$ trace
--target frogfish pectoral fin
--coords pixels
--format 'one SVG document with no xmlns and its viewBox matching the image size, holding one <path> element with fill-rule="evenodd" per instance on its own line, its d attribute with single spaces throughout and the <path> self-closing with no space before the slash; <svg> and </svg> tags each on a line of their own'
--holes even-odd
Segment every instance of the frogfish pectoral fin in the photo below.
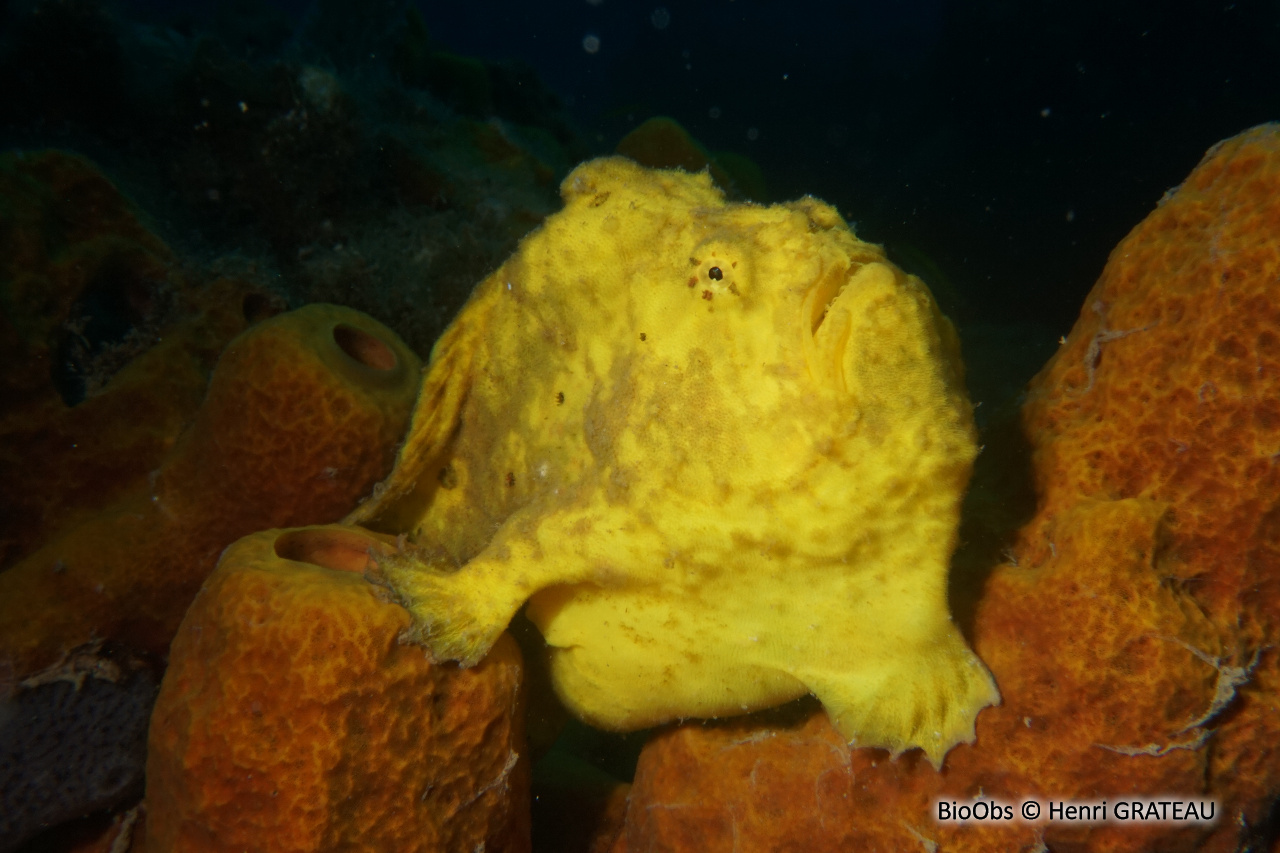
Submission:
<svg viewBox="0 0 1280 853">
<path fill-rule="evenodd" d="M 851 745 L 886 748 L 895 756 L 914 747 L 922 749 L 936 769 L 940 768 L 947 752 L 957 744 L 974 742 L 976 717 L 983 708 L 1000 703 L 1000 696 L 991 674 L 964 642 L 956 629 L 952 628 L 926 648 L 905 650 L 903 654 L 869 664 L 861 661 L 846 671 L 816 667 L 794 672 L 822 702 L 834 726 Z"/>
</svg>

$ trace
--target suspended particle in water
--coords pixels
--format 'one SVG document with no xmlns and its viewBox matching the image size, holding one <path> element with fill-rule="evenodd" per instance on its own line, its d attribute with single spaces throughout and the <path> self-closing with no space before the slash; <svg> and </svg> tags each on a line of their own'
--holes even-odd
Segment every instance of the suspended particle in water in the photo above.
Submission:
<svg viewBox="0 0 1280 853">
<path fill-rule="evenodd" d="M 712 106 L 708 112 L 709 118 L 713 119 L 717 119 L 721 117 L 722 111 L 720 107 L 716 106 Z"/>
<path fill-rule="evenodd" d="M 658 30 L 663 30 L 669 26 L 671 19 L 671 15 L 666 7 L 658 7 L 653 10 L 650 19 L 653 27 Z"/>
<path fill-rule="evenodd" d="M 585 52 L 589 54 L 596 54 L 599 50 L 601 45 L 601 41 L 599 37 L 593 34 L 587 34 L 582 41 L 582 46 Z"/>
<path fill-rule="evenodd" d="M 760 134 L 759 129 L 755 127 L 749 127 L 746 133 L 748 140 L 753 141 L 757 140 Z"/>
</svg>

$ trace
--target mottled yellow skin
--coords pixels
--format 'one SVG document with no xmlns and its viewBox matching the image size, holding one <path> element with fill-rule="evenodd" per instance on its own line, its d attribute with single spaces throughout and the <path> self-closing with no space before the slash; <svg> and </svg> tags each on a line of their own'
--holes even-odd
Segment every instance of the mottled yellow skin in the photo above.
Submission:
<svg viewBox="0 0 1280 853">
<path fill-rule="evenodd" d="M 945 579 L 976 443 L 955 334 L 922 283 L 886 261 L 879 247 L 858 241 L 833 208 L 811 198 L 772 207 L 726 204 L 706 174 L 648 170 L 620 157 L 580 165 L 561 186 L 566 207 L 525 240 L 515 255 L 483 283 L 435 348 L 409 438 L 383 491 L 351 519 L 408 534 L 420 548 L 416 559 L 387 563 L 383 569 L 417 620 L 419 636 L 435 658 L 476 663 L 522 605 L 546 637 L 557 691 L 569 708 L 594 726 L 624 731 L 685 717 L 714 717 L 765 708 L 813 691 L 851 744 L 924 750 L 936 766 L 954 743 L 972 741 L 976 713 L 999 699 L 994 683 L 948 617 Z"/>
</svg>

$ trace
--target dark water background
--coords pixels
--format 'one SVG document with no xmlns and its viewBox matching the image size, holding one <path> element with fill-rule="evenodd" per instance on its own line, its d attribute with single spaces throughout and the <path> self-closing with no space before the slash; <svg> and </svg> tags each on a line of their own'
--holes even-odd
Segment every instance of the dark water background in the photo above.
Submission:
<svg viewBox="0 0 1280 853">
<path fill-rule="evenodd" d="M 943 2 L 847 2 L 743 0 L 668 4 L 668 26 L 658 30 L 651 19 L 662 3 L 605 2 L 519 5 L 501 11 L 493 4 L 432 4 L 423 11 L 440 38 L 471 54 L 524 57 L 567 99 L 595 140 L 607 144 L 652 113 L 672 115 L 711 148 L 741 150 L 760 162 L 776 198 L 812 193 L 836 204 L 866 239 L 919 246 L 954 280 L 981 317 L 1047 324 L 1067 330 L 1112 246 L 1188 173 L 1209 145 L 1253 125 L 1280 117 L 1280 4 L 1273 2 Z M 585 33 L 599 35 L 600 52 L 587 55 L 578 44 Z"/>
<path fill-rule="evenodd" d="M 950 310 L 963 320 L 1042 324 L 1064 334 L 1114 244 L 1220 139 L 1280 115 L 1280 2 L 1142 2 L 1138 0 L 841 2 L 750 0 L 658 2 L 568 0 L 554 3 L 418 3 L 433 42 L 461 55 L 525 62 L 564 103 L 587 153 L 607 153 L 625 133 L 654 114 L 674 117 L 708 148 L 745 153 L 762 166 L 773 201 L 811 193 L 837 205 L 865 239 L 884 242 L 905 263 L 922 256 L 964 299 Z M 118 20 L 171 27 L 188 37 L 212 31 L 259 63 L 289 52 L 300 27 L 321 8 L 355 21 L 329 44 L 331 64 L 341 69 L 361 47 L 383 48 L 404 12 L 401 2 L 152 2 L 106 6 Z M 3 21 L 11 23 L 32 4 L 9 1 Z M 74 69 L 64 70 L 60 86 L 84 85 Z M 599 39 L 596 53 L 583 48 L 589 35 Z"/>
</svg>

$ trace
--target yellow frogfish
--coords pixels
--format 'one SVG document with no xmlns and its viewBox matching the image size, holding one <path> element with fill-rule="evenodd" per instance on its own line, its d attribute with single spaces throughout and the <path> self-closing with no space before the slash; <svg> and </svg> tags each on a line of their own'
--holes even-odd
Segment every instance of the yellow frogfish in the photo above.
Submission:
<svg viewBox="0 0 1280 853">
<path fill-rule="evenodd" d="M 947 574 L 976 445 L 956 334 L 922 283 L 889 263 L 879 247 L 860 241 L 832 207 L 812 198 L 769 207 L 726 203 L 707 174 L 647 169 L 618 157 L 585 162 L 562 182 L 565 207 L 524 240 L 515 254 L 481 284 L 433 350 L 411 427 L 392 476 L 348 521 L 405 533 L 413 548 L 381 569 L 415 620 L 414 636 L 435 660 L 480 661 L 521 606 L 546 639 L 557 695 L 583 721 L 606 730 L 631 730 L 685 717 L 718 717 L 767 708 L 813 692 L 849 744 L 902 751 L 919 746 L 937 767 L 954 744 L 973 741 L 976 714 L 999 699 L 993 679 L 954 626 L 947 609 Z"/>
</svg>

